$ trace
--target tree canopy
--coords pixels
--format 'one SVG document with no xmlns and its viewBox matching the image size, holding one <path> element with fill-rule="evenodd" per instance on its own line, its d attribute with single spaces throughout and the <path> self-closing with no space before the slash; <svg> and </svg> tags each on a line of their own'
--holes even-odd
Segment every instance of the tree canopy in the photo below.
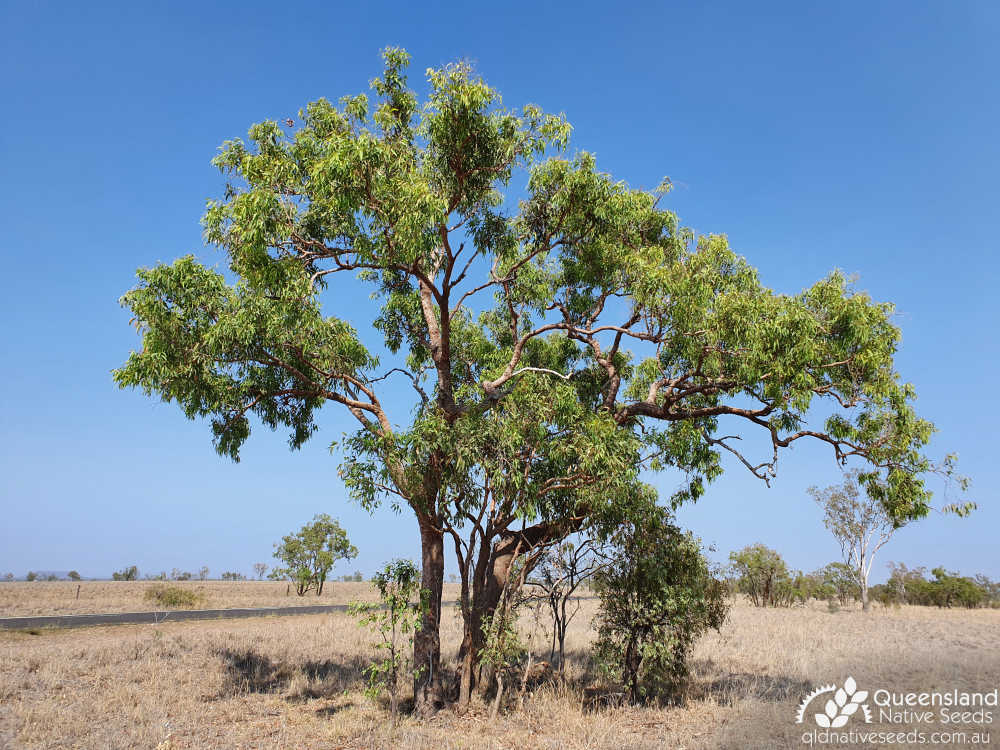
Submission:
<svg viewBox="0 0 1000 750">
<path fill-rule="evenodd" d="M 358 550 L 349 540 L 346 533 L 338 523 L 327 514 L 317 514 L 311 523 L 305 524 L 297 533 L 286 535 L 280 544 L 275 544 L 274 556 L 283 563 L 285 567 L 275 567 L 270 577 L 277 579 L 286 578 L 296 583 L 298 596 L 302 596 L 312 588 L 316 588 L 317 596 L 321 595 L 329 572 L 338 560 L 349 560 L 357 556 Z"/>
<path fill-rule="evenodd" d="M 530 105 L 514 110 L 464 62 L 426 71 L 429 93 L 422 104 L 406 83 L 407 53 L 389 48 L 383 74 L 371 82 L 373 94 L 310 102 L 295 121 L 265 121 L 251 127 L 248 140 L 226 140 L 214 162 L 228 178 L 223 197 L 209 201 L 204 218 L 206 240 L 226 254 L 227 274 L 187 257 L 138 272 L 139 285 L 122 298 L 142 336 L 142 345 L 114 375 L 117 382 L 177 403 L 188 418 L 209 418 L 217 451 L 236 460 L 254 422 L 286 430 L 295 449 L 315 433 L 320 407 L 330 402 L 349 410 L 360 428 L 344 442 L 343 478 L 353 495 L 370 508 L 386 499 L 413 508 L 422 537 L 424 585 L 433 595 L 415 647 L 435 665 L 445 538 L 448 524 L 472 526 L 493 497 L 507 498 L 509 512 L 497 519 L 529 540 L 573 530 L 564 520 L 586 516 L 626 495 L 641 469 L 678 469 L 687 479 L 670 501 L 695 500 L 721 471 L 721 455 L 728 452 L 764 482 L 775 474 L 780 450 L 804 439 L 822 441 L 841 464 L 855 458 L 866 467 L 861 481 L 878 481 L 880 503 L 899 522 L 927 514 L 930 496 L 923 476 L 935 467 L 924 452 L 934 427 L 913 410 L 914 388 L 899 377 L 892 361 L 901 337 L 889 303 L 875 302 L 836 271 L 796 295 L 774 293 L 721 234 L 697 235 L 662 205 L 670 180 L 653 190 L 636 189 L 600 170 L 592 154 L 570 150 L 568 120 Z M 366 284 L 374 299 L 367 319 L 378 334 L 361 333 L 349 324 L 337 284 Z M 750 430 L 764 435 L 770 447 L 763 457 L 748 456 L 737 441 Z M 409 382 L 414 397 L 400 400 L 388 378 Z"/>
</svg>

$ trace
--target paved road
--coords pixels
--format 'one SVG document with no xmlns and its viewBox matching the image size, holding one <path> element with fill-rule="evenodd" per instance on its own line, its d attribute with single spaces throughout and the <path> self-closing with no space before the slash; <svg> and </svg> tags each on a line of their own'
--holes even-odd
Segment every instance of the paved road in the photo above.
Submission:
<svg viewBox="0 0 1000 750">
<path fill-rule="evenodd" d="M 101 625 L 130 624 L 154 624 L 166 621 L 205 620 L 292 615 L 317 614 L 336 612 L 345 612 L 349 609 L 345 603 L 335 605 L 318 605 L 287 607 L 274 607 L 239 609 L 185 610 L 121 613 L 111 613 L 0 618 L 0 630 L 21 630 L 43 628 L 68 628 Z"/>
<path fill-rule="evenodd" d="M 27 630 L 43 628 L 67 628 L 104 625 L 129 624 L 154 624 L 171 621 L 231 619 L 267 616 L 284 616 L 345 612 L 349 609 L 346 604 L 280 607 L 197 610 L 180 610 L 122 613 L 110 613 L 0 618 L 0 630 Z M 456 602 L 445 600 L 443 606 L 454 606 Z M 596 598 L 592 596 L 571 598 L 575 600 Z"/>
</svg>

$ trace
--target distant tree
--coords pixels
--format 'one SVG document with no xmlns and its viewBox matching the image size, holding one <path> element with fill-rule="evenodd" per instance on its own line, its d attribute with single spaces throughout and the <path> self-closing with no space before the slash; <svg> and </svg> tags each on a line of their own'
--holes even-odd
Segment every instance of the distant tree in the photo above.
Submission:
<svg viewBox="0 0 1000 750">
<path fill-rule="evenodd" d="M 45 580 L 48 581 L 58 581 L 59 579 L 57 575 L 51 573 L 46 576 Z"/>
<path fill-rule="evenodd" d="M 173 568 L 170 575 L 170 579 L 177 581 L 184 581 L 191 580 L 193 576 L 191 572 L 183 571 L 177 568 Z"/>
<path fill-rule="evenodd" d="M 986 594 L 989 603 L 992 606 L 1000 603 L 1000 581 L 993 581 L 984 574 L 977 574 L 974 579 L 977 585 L 981 587 Z"/>
<path fill-rule="evenodd" d="M 38 578 L 38 574 L 37 573 L 33 571 L 29 571 L 26 576 L 26 580 L 30 582 L 30 581 L 34 581 Z"/>
<path fill-rule="evenodd" d="M 117 571 L 112 574 L 112 579 L 116 581 L 134 581 L 138 579 L 139 573 L 137 566 L 133 565 L 122 569 L 121 571 Z"/>
<path fill-rule="evenodd" d="M 304 525 L 299 532 L 285 536 L 280 544 L 276 544 L 274 556 L 283 563 L 284 567 L 275 567 L 270 576 L 275 579 L 287 579 L 296 583 L 296 590 L 299 597 L 315 587 L 317 596 L 322 594 L 323 586 L 329 572 L 339 560 L 349 560 L 357 557 L 358 551 L 350 542 L 345 531 L 341 528 L 338 522 L 326 514 L 317 514 L 311 523 Z"/>
<path fill-rule="evenodd" d="M 730 571 L 736 580 L 738 590 L 749 597 L 754 606 L 763 607 L 789 606 L 797 597 L 797 576 L 793 576 L 780 554 L 762 544 L 758 543 L 746 547 L 739 551 L 730 554 Z"/>
<path fill-rule="evenodd" d="M 12 572 L 8 572 L 4 577 L 4 581 L 10 582 L 14 581 L 15 577 L 13 573 Z"/>
<path fill-rule="evenodd" d="M 359 571 L 355 571 L 352 577 L 352 582 L 363 582 L 363 574 Z"/>
<path fill-rule="evenodd" d="M 222 580 L 233 581 L 241 581 L 246 580 L 246 576 L 238 572 L 232 571 L 227 571 L 221 575 Z"/>
<path fill-rule="evenodd" d="M 850 599 L 859 599 L 861 594 L 856 575 L 850 566 L 842 562 L 832 562 L 817 572 L 827 594 L 824 598 L 836 598 L 841 605 L 845 605 Z"/>
<path fill-rule="evenodd" d="M 989 600 L 989 593 L 976 583 L 974 579 L 962 576 L 958 573 L 948 571 L 942 567 L 937 567 L 932 570 L 935 580 L 930 582 L 931 598 L 934 604 L 940 607 L 962 606 L 968 608 L 976 608 L 981 606 Z"/>
<path fill-rule="evenodd" d="M 832 533 L 840 545 L 845 565 L 849 566 L 859 588 L 863 611 L 870 610 L 868 579 L 875 555 L 891 538 L 902 523 L 889 515 L 880 499 L 884 494 L 875 478 L 871 475 L 854 470 L 846 473 L 843 484 L 829 486 L 822 490 L 811 486 L 808 492 L 824 510 L 824 524 Z"/>
<path fill-rule="evenodd" d="M 265 563 L 259 562 L 255 563 L 253 567 L 257 576 L 258 580 L 261 580 L 268 569 L 269 566 Z"/>
<path fill-rule="evenodd" d="M 203 581 L 207 579 L 209 575 L 209 568 L 206 566 L 202 566 L 198 572 L 198 576 L 199 580 Z"/>
<path fill-rule="evenodd" d="M 81 580 L 80 574 L 75 570 L 71 570 L 68 574 L 68 578 L 73 581 L 77 581 Z"/>
</svg>

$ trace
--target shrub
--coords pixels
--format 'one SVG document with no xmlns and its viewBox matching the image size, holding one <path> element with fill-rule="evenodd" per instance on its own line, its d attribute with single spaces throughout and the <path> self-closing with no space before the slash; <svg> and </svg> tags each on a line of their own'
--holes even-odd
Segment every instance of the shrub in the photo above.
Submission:
<svg viewBox="0 0 1000 750">
<path fill-rule="evenodd" d="M 419 624 L 428 603 L 429 592 L 420 586 L 420 572 L 410 560 L 395 560 L 385 565 L 384 569 L 376 573 L 373 579 L 380 596 L 381 603 L 355 602 L 350 603 L 350 613 L 359 618 L 359 625 L 373 627 L 382 639 L 374 645 L 382 657 L 364 670 L 368 679 L 367 694 L 376 698 L 384 689 L 389 693 L 391 714 L 394 722 L 398 713 L 398 677 L 407 660 L 403 640 L 412 641 L 413 633 Z"/>
<path fill-rule="evenodd" d="M 597 618 L 598 638 L 594 646 L 596 659 L 606 675 L 623 686 L 631 702 L 661 701 L 674 698 L 680 693 L 688 674 L 687 658 L 696 639 L 707 629 L 721 627 L 727 613 L 724 584 L 713 576 L 697 539 L 673 525 L 662 508 L 654 506 L 644 518 L 623 523 L 614 536 L 615 548 L 596 579 L 601 604 Z"/>
<path fill-rule="evenodd" d="M 203 595 L 195 591 L 177 586 L 161 585 L 154 585 L 147 589 L 144 596 L 148 600 L 153 601 L 160 606 L 178 608 L 194 608 L 203 602 Z"/>
<path fill-rule="evenodd" d="M 38 575 L 37 573 L 33 571 L 29 571 L 26 576 L 26 580 L 30 582 L 30 581 L 34 581 L 38 579 Z"/>
<path fill-rule="evenodd" d="M 73 581 L 80 581 L 81 577 L 79 573 L 75 570 L 71 570 L 68 574 L 68 578 Z"/>
</svg>

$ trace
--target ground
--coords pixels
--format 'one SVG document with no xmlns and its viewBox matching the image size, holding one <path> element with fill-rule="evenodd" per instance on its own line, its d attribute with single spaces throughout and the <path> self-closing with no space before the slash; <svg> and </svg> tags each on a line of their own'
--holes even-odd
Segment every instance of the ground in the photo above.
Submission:
<svg viewBox="0 0 1000 750">
<path fill-rule="evenodd" d="M 764 611 L 737 601 L 724 628 L 701 639 L 694 654 L 691 686 L 685 704 L 655 709 L 618 706 L 614 695 L 592 690 L 587 657 L 596 603 L 588 599 L 569 630 L 570 684 L 548 683 L 529 689 L 493 722 L 482 704 L 462 718 L 447 709 L 425 723 L 406 716 L 393 728 L 384 703 L 364 696 L 361 669 L 372 656 L 370 637 L 345 614 L 90 628 L 77 630 L 0 633 L 0 748 L 547 748 L 755 748 L 804 747 L 802 733 L 817 728 L 812 716 L 831 695 L 814 699 L 802 725 L 795 723 L 797 703 L 814 688 L 854 678 L 860 691 L 991 691 L 1000 684 L 1000 610 L 876 609 L 867 615 L 852 607 L 831 613 L 824 604 Z M 885 724 L 872 704 L 875 724 L 865 725 L 858 713 L 842 731 L 924 731 L 926 747 L 963 745 L 952 735 L 948 744 L 930 742 L 931 731 L 964 730 L 968 746 L 972 733 L 989 732 L 993 746 L 1000 746 L 992 721 L 1000 707 L 986 708 L 993 715 L 987 724 Z M 240 597 L 236 588 L 275 585 L 206 583 L 214 606 L 270 604 L 266 591 Z M 460 631 L 457 613 L 449 608 L 442 627 L 446 658 L 455 658 Z M 119 611 L 140 603 L 145 582 L 115 584 Z M 320 599 L 332 603 L 364 594 L 367 584 L 336 584 Z M 542 658 L 547 657 L 546 638 L 539 632 L 528 645 Z M 32 610 L 12 612 L 7 591 L 0 593 L 3 614 L 46 613 Z M 526 631 L 539 631 L 529 614 L 522 623 Z M 858 747 L 862 745 L 827 743 L 824 747 Z M 907 742 L 867 746 L 910 747 Z"/>
</svg>

